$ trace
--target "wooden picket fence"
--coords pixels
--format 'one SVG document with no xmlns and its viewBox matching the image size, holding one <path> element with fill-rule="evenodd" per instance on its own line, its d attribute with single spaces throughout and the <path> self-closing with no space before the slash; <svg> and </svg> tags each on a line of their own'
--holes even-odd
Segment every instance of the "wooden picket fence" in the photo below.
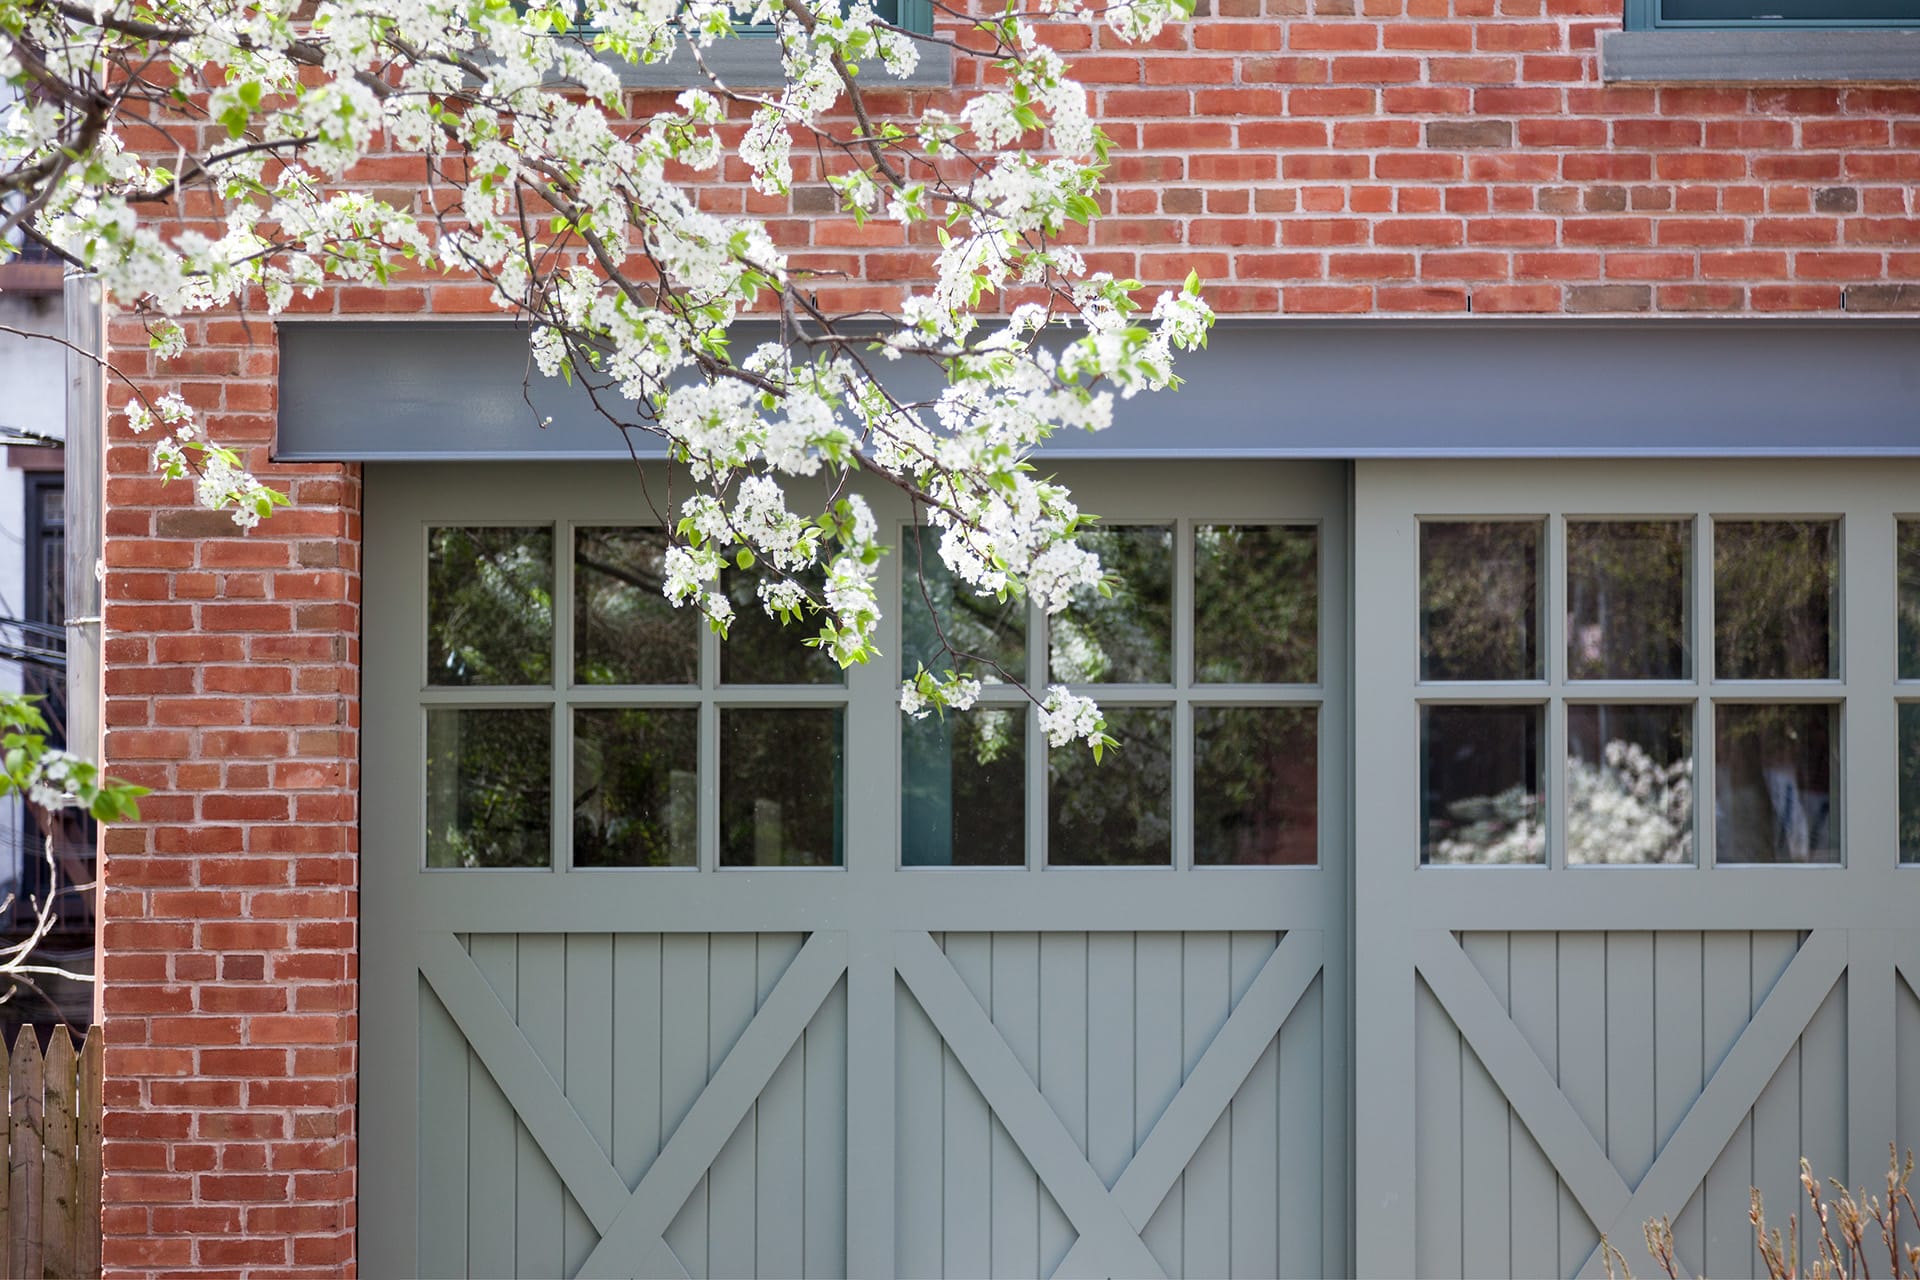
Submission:
<svg viewBox="0 0 1920 1280">
<path fill-rule="evenodd" d="M 22 1028 L 17 1034 L 8 1064 L 7 1160 L 0 1162 L 0 1242 L 4 1242 L 5 1275 L 13 1280 L 99 1277 L 101 1268 L 101 1108 L 104 1035 L 99 1027 L 91 1028 L 77 1054 L 67 1028 L 54 1027 L 44 1056 L 33 1028 Z"/>
</svg>

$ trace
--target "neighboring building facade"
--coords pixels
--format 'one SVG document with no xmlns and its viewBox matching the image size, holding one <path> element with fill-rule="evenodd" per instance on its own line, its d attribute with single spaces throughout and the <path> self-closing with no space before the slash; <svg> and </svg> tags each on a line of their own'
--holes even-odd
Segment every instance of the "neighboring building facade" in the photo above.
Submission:
<svg viewBox="0 0 1920 1280">
<path fill-rule="evenodd" d="M 1592 1274 L 1651 1217 L 1673 1215 L 1684 1265 L 1718 1275 L 1753 1271 L 1746 1188 L 1790 1204 L 1798 1165 L 1876 1186 L 1887 1142 L 1920 1143 L 1920 667 L 1920 15 L 1883 3 L 1845 25 L 1739 26 L 1737 5 L 1623 0 L 1216 0 L 1143 51 L 1093 38 L 1075 62 L 1117 151 L 1091 266 L 1168 285 L 1197 269 L 1224 321 L 1180 394 L 1129 402 L 1114 430 L 1054 454 L 1137 586 L 1075 630 L 986 615 L 968 624 L 1031 677 L 1096 685 L 1128 746 L 1099 770 L 1045 755 L 1011 699 L 938 730 L 902 730 L 893 657 L 920 646 L 910 606 L 890 609 L 879 665 L 838 678 L 747 623 L 725 651 L 645 594 L 659 551 L 619 443 L 562 390 L 541 388 L 543 432 L 522 402 L 515 337 L 474 283 L 423 278 L 329 290 L 275 327 L 229 315 L 189 320 L 189 354 L 158 369 L 135 321 L 108 325 L 117 366 L 189 397 L 293 502 L 247 537 L 153 475 L 150 443 L 106 423 L 104 756 L 116 774 L 152 787 L 141 822 L 105 832 L 100 966 L 107 1048 L 105 1259 L 116 1274 L 1192 1274 Z M 852 274 L 836 302 L 890 302 L 929 256 L 890 225 L 852 227 L 802 157 L 791 198 L 753 196 L 731 171 L 706 206 L 763 215 L 795 258 Z M 914 561 L 898 555 L 882 581 L 898 607 Z"/>
<path fill-rule="evenodd" d="M 4 468 L 0 470 L 0 682 L 10 689 L 40 696 L 58 744 L 67 730 L 64 447 L 68 402 L 67 318 L 62 263 L 29 248 L 0 263 L 0 378 L 0 447 L 4 447 Z M 94 832 L 91 822 L 70 814 L 54 822 L 53 868 L 48 870 L 44 830 L 23 796 L 14 796 L 0 810 L 0 934 L 12 942 L 32 935 L 43 906 L 50 912 L 52 928 L 37 948 L 39 962 L 81 975 L 91 972 L 94 955 Z M 0 1005 L 0 1027 L 66 1021 L 84 1030 L 92 1018 L 93 992 L 88 983 L 46 973 L 18 985 Z"/>
</svg>

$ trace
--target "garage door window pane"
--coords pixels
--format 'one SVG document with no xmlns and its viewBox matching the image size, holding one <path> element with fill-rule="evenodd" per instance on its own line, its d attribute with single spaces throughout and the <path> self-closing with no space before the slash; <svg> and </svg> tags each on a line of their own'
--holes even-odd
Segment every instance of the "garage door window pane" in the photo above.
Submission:
<svg viewBox="0 0 1920 1280">
<path fill-rule="evenodd" d="M 1422 708 L 1423 862 L 1438 865 L 1544 863 L 1545 857 L 1542 774 L 1543 708 L 1535 706 L 1434 707 Z"/>
<path fill-rule="evenodd" d="M 547 867 L 551 856 L 551 719 L 547 709 L 469 709 L 435 708 L 427 711 L 426 808 L 426 853 L 429 867 L 468 868 Z"/>
<path fill-rule="evenodd" d="M 1085 589 L 1074 594 L 1072 608 L 1054 617 L 1050 626 L 1051 679 L 1067 683 L 1171 683 L 1173 554 L 1171 530 L 1164 526 L 1105 526 L 1080 535 L 1081 544 L 1099 555 L 1103 572 L 1117 578 L 1110 598 Z"/>
<path fill-rule="evenodd" d="M 1005 600 L 976 594 L 969 585 L 957 580 L 939 556 L 940 530 L 921 527 L 907 530 L 901 548 L 903 583 L 901 614 L 903 634 L 901 676 L 909 679 L 922 666 L 937 673 L 952 669 L 988 683 L 1026 680 L 1026 599 L 1011 595 Z M 973 662 L 956 654 L 971 655 Z"/>
<path fill-rule="evenodd" d="M 1194 709 L 1194 859 L 1197 865 L 1251 864 L 1310 865 L 1317 861 L 1317 707 L 1200 707 Z"/>
<path fill-rule="evenodd" d="M 903 716 L 902 864 L 908 866 L 1020 866 L 1025 864 L 1026 772 L 1026 713 L 1023 707 L 980 707 L 917 720 Z"/>
<path fill-rule="evenodd" d="M 723 709 L 720 713 L 720 856 L 723 867 L 829 867 L 843 864 L 843 710 L 842 709 Z"/>
<path fill-rule="evenodd" d="M 1103 707 L 1109 730 L 1122 744 L 1097 764 L 1089 750 L 1080 742 L 1048 752 L 1049 790 L 1048 862 L 1057 866 L 1170 865 L 1172 860 L 1171 781 L 1172 713 L 1170 707 Z"/>
<path fill-rule="evenodd" d="M 1901 679 L 1920 679 L 1920 521 L 1903 521 L 1899 523 L 1898 544 L 1898 673 Z"/>
<path fill-rule="evenodd" d="M 427 667 L 429 685 L 545 685 L 551 682 L 553 637 L 553 534 L 550 528 L 475 527 L 440 527 L 429 529 Z"/>
<path fill-rule="evenodd" d="M 1311 684 L 1317 679 L 1318 627 L 1318 530 L 1312 527 L 1200 525 L 1194 529 L 1194 677 L 1197 682 Z"/>
<path fill-rule="evenodd" d="M 807 645 L 805 641 L 820 634 L 820 623 L 804 618 L 787 625 L 767 613 L 757 593 L 762 580 L 758 573 L 728 571 L 722 576 L 735 612 L 725 640 L 720 646 L 722 682 L 733 684 L 843 684 L 843 671 L 824 649 Z M 817 568 L 794 575 L 815 601 L 824 599 L 824 573 Z"/>
<path fill-rule="evenodd" d="M 1716 708 L 1716 755 L 1715 808 L 1717 859 L 1724 863 L 1832 863 L 1840 861 L 1834 806 L 1839 717 L 1837 706 L 1801 705 L 1723 705 Z"/>
<path fill-rule="evenodd" d="M 1567 707 L 1567 863 L 1575 865 L 1616 864 L 1685 864 L 1693 861 L 1693 799 L 1692 706 L 1659 705 L 1574 705 Z"/>
<path fill-rule="evenodd" d="M 1899 833 L 1900 858 L 1903 863 L 1920 863 L 1920 704 L 1904 704 L 1899 707 Z"/>
<path fill-rule="evenodd" d="M 584 867 L 691 867 L 697 864 L 698 782 L 698 710 L 688 709 L 599 709 L 575 711 L 573 754 L 573 865 Z"/>
<path fill-rule="evenodd" d="M 1539 569 L 1544 526 L 1538 521 L 1426 522 L 1420 525 L 1421 609 L 1421 679 L 1431 681 L 1528 681 L 1543 677 L 1540 646 L 1541 586 Z"/>
<path fill-rule="evenodd" d="M 1715 527 L 1715 676 L 1720 679 L 1822 679 L 1837 676 L 1837 632 L 1838 526 L 1836 521 L 1719 521 Z"/>
<path fill-rule="evenodd" d="M 1692 522 L 1674 521 L 1568 521 L 1567 529 L 1568 674 L 1574 679 L 1675 680 L 1691 676 L 1688 615 Z"/>
<path fill-rule="evenodd" d="M 581 685 L 634 684 L 695 684 L 698 679 L 699 613 L 690 607 L 675 608 L 661 595 L 667 539 L 664 530 L 639 528 L 581 528 L 574 533 L 574 680 Z"/>
</svg>

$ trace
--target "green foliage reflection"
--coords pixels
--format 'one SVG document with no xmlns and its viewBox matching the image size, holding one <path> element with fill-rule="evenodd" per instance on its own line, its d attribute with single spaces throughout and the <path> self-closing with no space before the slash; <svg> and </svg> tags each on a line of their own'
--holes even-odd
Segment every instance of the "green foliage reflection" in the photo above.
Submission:
<svg viewBox="0 0 1920 1280">
<path fill-rule="evenodd" d="M 698 789 L 698 710 L 649 708 L 576 711 L 574 744 L 573 863 L 577 866 L 690 867 L 697 864 Z"/>
<path fill-rule="evenodd" d="M 1838 523 L 1832 521 L 1719 521 L 1715 528 L 1715 675 L 1722 679 L 1822 679 L 1837 676 Z"/>
<path fill-rule="evenodd" d="M 1577 679 L 1682 679 L 1690 675 L 1687 602 L 1692 525 L 1690 521 L 1570 521 L 1567 526 L 1568 675 Z"/>
<path fill-rule="evenodd" d="M 1082 544 L 1099 555 L 1103 572 L 1111 579 L 1112 594 L 1105 596 L 1086 588 L 1075 592 L 1070 609 L 1052 619 L 1049 630 L 1051 679 L 1067 683 L 1171 683 L 1173 553 L 1171 530 L 1164 526 L 1102 525 L 1080 534 Z"/>
<path fill-rule="evenodd" d="M 651 528 L 582 528 L 575 531 L 574 564 L 574 680 L 583 685 L 630 684 L 692 684 L 698 681 L 698 613 L 691 609 L 675 609 L 662 595 L 667 537 L 664 530 Z"/>
<path fill-rule="evenodd" d="M 1317 678 L 1318 630 L 1318 530 L 1312 527 L 1199 525 L 1194 529 L 1194 678 L 1196 682 L 1263 683 L 1313 683 Z"/>
<path fill-rule="evenodd" d="M 1309 865 L 1317 861 L 1317 707 L 1202 707 L 1194 709 L 1194 861 L 1198 864 L 1254 864 Z"/>
<path fill-rule="evenodd" d="M 433 709 L 427 712 L 427 864 L 432 867 L 544 867 L 550 865 L 550 717 L 546 709 Z"/>
<path fill-rule="evenodd" d="M 430 685 L 543 685 L 551 683 L 553 635 L 553 534 L 550 528 L 437 527 L 429 530 L 427 667 Z"/>
<path fill-rule="evenodd" d="M 838 866 L 843 864 L 844 713 L 837 709 L 722 709 L 720 716 L 720 853 L 723 866 Z"/>
<path fill-rule="evenodd" d="M 1902 679 L 1920 679 L 1920 521 L 1902 521 L 1898 527 L 1897 573 L 1898 649 L 1898 673 Z"/>
<path fill-rule="evenodd" d="M 1110 732 L 1124 745 L 1099 763 L 1085 750 L 1056 750 L 1048 754 L 1049 792 L 1048 862 L 1054 865 L 1168 865 L 1171 861 L 1171 710 L 1163 707 L 1105 707 Z"/>
<path fill-rule="evenodd" d="M 1529 521 L 1427 521 L 1420 525 L 1421 607 L 1421 679 L 1441 681 L 1539 679 L 1539 565 L 1543 525 Z"/>
</svg>

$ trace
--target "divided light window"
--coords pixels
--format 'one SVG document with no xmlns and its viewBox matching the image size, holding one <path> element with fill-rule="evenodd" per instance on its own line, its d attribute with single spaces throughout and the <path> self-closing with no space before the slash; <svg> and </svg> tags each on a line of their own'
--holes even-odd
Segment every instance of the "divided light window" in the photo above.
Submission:
<svg viewBox="0 0 1920 1280">
<path fill-rule="evenodd" d="M 846 680 L 832 660 L 801 643 L 804 629 L 783 629 L 761 611 L 746 575 L 727 576 L 737 615 L 728 644 L 720 646 L 691 609 L 672 609 L 660 594 L 667 541 L 659 527 L 563 524 L 447 525 L 427 529 L 425 861 L 429 868 L 545 869 L 838 867 L 844 865 Z"/>
<path fill-rule="evenodd" d="M 1843 729 L 1848 698 L 1842 666 L 1843 521 L 1833 517 L 1701 515 L 1424 520 L 1420 523 L 1420 644 L 1423 862 L 1429 864 L 1642 865 L 1837 864 L 1843 861 Z M 1904 746 L 1904 824 L 1920 823 L 1913 797 L 1920 747 L 1911 728 Z M 1902 608 L 1912 614 L 1913 527 L 1903 524 Z M 1914 855 L 1911 835 L 1903 839 L 1902 860 Z M 1901 676 L 1920 675 L 1903 656 Z"/>
<path fill-rule="evenodd" d="M 1317 519 L 1106 521 L 1085 536 L 1114 580 L 1110 597 L 1088 592 L 1070 613 L 1043 620 L 1026 606 L 954 589 L 931 531 L 903 528 L 900 659 L 905 671 L 956 666 L 941 639 L 979 660 L 965 667 L 988 683 L 976 709 L 918 721 L 900 716 L 893 679 L 856 681 L 761 610 L 750 574 L 727 576 L 736 616 L 725 644 L 660 596 L 668 542 L 661 528 L 568 521 L 435 524 L 424 529 L 426 597 L 420 712 L 424 719 L 424 865 L 431 869 L 558 871 L 846 867 L 848 806 L 894 802 L 870 780 L 850 798 L 846 764 L 853 724 L 899 723 L 899 866 L 910 868 L 1313 866 L 1320 864 L 1323 719 L 1328 697 L 1321 649 L 1323 528 Z M 1035 710 L 1014 682 L 1039 690 L 1058 684 L 1097 697 L 1121 746 L 1098 765 L 1083 744 L 1047 751 Z"/>
<path fill-rule="evenodd" d="M 1200 867 L 1234 865 L 1315 865 L 1319 859 L 1319 752 L 1325 695 L 1319 651 L 1322 532 L 1316 523 L 1179 521 L 1103 522 L 1082 537 L 1115 580 L 1111 597 L 1084 591 L 1068 612 L 1042 620 L 1018 602 L 1001 603 L 956 586 L 938 554 L 937 530 L 904 531 L 902 673 L 956 668 L 983 681 L 985 691 L 975 709 L 917 720 L 902 716 L 902 864 L 907 867 Z M 1082 743 L 1049 752 L 1015 678 L 1037 691 L 1057 684 L 1096 699 L 1121 747 L 1098 764 Z M 957 663 L 948 648 L 979 660 Z"/>
<path fill-rule="evenodd" d="M 1781 28 L 1920 27 L 1920 0 L 1627 0 L 1626 23 L 1627 29 L 1763 27 Z"/>
</svg>

